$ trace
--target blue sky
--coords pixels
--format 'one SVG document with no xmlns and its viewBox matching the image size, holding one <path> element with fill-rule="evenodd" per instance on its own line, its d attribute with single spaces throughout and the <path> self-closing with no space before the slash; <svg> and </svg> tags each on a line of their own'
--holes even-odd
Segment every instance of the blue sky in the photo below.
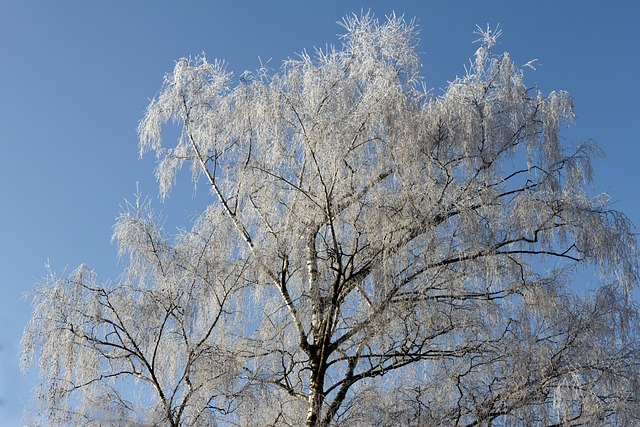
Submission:
<svg viewBox="0 0 640 427">
<path fill-rule="evenodd" d="M 526 82 L 539 85 L 543 92 L 562 89 L 573 93 L 578 123 L 564 134 L 569 144 L 594 138 L 607 155 L 606 162 L 596 162 L 595 192 L 608 191 L 616 208 L 626 213 L 636 225 L 640 225 L 640 202 L 636 191 L 640 180 L 640 143 L 637 129 L 640 118 L 640 85 L 636 76 L 640 67 L 640 1 L 605 2 L 592 0 L 519 2 L 513 1 L 321 1 L 178 1 L 156 0 L 68 1 L 0 0 L 0 400 L 0 426 L 17 425 L 35 378 L 33 374 L 25 377 L 18 371 L 18 341 L 31 309 L 21 297 L 44 274 L 47 261 L 55 271 L 71 270 L 83 262 L 96 269 L 104 280 L 118 278 L 116 248 L 110 244 L 111 227 L 124 198 L 133 195 L 138 181 L 141 191 L 154 199 L 156 209 L 164 213 L 168 229 L 188 225 L 194 209 L 208 200 L 204 190 L 194 196 L 185 179 L 163 205 L 156 200 L 157 188 L 153 180 L 154 158 L 138 159 L 136 127 L 149 100 L 161 86 L 163 75 L 171 70 L 177 58 L 206 52 L 208 59 L 225 59 L 236 76 L 260 66 L 259 58 L 277 70 L 282 60 L 304 49 L 337 42 L 341 28 L 335 23 L 347 14 L 369 10 L 381 18 L 392 11 L 419 19 L 423 72 L 427 85 L 437 94 L 453 78 L 464 73 L 464 66 L 475 50 L 475 25 L 500 24 L 503 34 L 493 51 L 509 51 L 517 64 L 538 58 L 537 70 L 527 73 Z"/>
</svg>

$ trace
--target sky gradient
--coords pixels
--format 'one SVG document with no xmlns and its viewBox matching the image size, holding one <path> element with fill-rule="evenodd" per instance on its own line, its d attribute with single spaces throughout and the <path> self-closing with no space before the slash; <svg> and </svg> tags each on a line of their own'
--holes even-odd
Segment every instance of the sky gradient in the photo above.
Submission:
<svg viewBox="0 0 640 427">
<path fill-rule="evenodd" d="M 282 1 L 177 1 L 153 0 L 94 2 L 75 0 L 45 1 L 25 0 L 0 0 L 0 427 L 20 425 L 20 417 L 35 380 L 35 370 L 25 377 L 18 370 L 19 339 L 30 314 L 29 302 L 20 297 L 47 273 L 47 262 L 55 272 L 70 272 L 83 262 L 95 269 L 103 280 L 116 280 L 120 271 L 115 247 L 110 242 L 113 222 L 125 198 L 131 199 L 137 186 L 152 199 L 156 210 L 163 213 L 168 231 L 189 225 L 195 209 L 206 204 L 209 196 L 203 188 L 195 196 L 187 179 L 182 179 L 164 204 L 157 199 L 153 155 L 138 159 L 136 127 L 148 103 L 161 86 L 164 74 L 171 71 L 177 59 L 206 52 L 208 60 L 224 59 L 235 76 L 259 68 L 261 62 L 277 70 L 284 59 L 299 52 L 338 43 L 342 28 L 335 23 L 347 14 L 370 10 L 379 19 L 393 11 L 419 21 L 422 75 L 435 96 L 441 93 L 447 82 L 462 74 L 475 50 L 475 26 L 500 25 L 503 34 L 493 52 L 509 51 L 517 65 L 537 58 L 536 70 L 526 72 L 525 83 L 539 86 L 544 95 L 553 90 L 568 90 L 573 96 L 578 122 L 563 134 L 569 146 L 593 138 L 606 154 L 606 160 L 595 162 L 594 193 L 608 192 L 616 208 L 626 213 L 634 224 L 639 225 L 640 144 L 637 129 L 640 118 L 640 84 L 635 80 L 640 64 L 640 1 L 605 2 L 590 0 L 521 2 L 507 1 L 328 1 L 318 2 Z"/>
</svg>

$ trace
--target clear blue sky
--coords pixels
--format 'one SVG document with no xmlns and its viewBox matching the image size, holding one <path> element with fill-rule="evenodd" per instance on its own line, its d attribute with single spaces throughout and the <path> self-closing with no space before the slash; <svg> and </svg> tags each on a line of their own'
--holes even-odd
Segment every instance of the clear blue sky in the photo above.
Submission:
<svg viewBox="0 0 640 427">
<path fill-rule="evenodd" d="M 160 87 L 163 77 L 180 57 L 206 52 L 209 59 L 225 59 L 236 76 L 271 58 L 270 67 L 278 68 L 282 60 L 306 48 L 336 43 L 341 29 L 335 22 L 348 13 L 370 10 L 380 18 L 392 11 L 420 20 L 423 75 L 435 94 L 451 80 L 462 73 L 475 49 L 474 25 L 499 24 L 504 33 L 494 51 L 510 51 L 517 64 L 538 58 L 537 71 L 528 72 L 527 83 L 539 85 L 543 92 L 562 89 L 572 92 L 579 122 L 565 134 L 569 144 L 594 138 L 607 154 L 607 161 L 596 163 L 595 191 L 606 191 L 635 224 L 640 225 L 640 201 L 636 195 L 640 177 L 640 145 L 638 129 L 640 118 L 640 2 L 630 0 L 605 2 L 592 0 L 519 2 L 515 1 L 321 1 L 165 1 L 156 0 L 68 1 L 0 0 L 0 346 L 0 427 L 17 425 L 35 378 L 18 373 L 18 341 L 31 309 L 20 296 L 45 274 L 47 259 L 55 271 L 71 270 L 83 262 L 96 269 L 103 279 L 117 279 L 116 248 L 110 245 L 111 227 L 124 197 L 131 197 L 139 181 L 141 191 L 156 200 L 152 156 L 139 161 L 135 128 L 147 104 Z M 188 218 L 194 205 L 190 186 L 184 181 L 165 204 L 156 203 L 170 228 L 189 225 Z M 205 203 L 209 195 L 201 190 L 194 204 Z"/>
</svg>

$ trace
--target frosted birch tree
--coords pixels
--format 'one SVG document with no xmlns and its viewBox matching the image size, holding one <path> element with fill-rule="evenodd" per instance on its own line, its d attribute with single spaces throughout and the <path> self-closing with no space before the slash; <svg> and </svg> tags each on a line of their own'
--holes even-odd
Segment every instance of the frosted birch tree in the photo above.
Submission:
<svg viewBox="0 0 640 427">
<path fill-rule="evenodd" d="M 203 57 L 179 60 L 150 104 L 139 126 L 141 155 L 153 151 L 158 159 L 156 173 L 161 195 L 168 195 L 183 166 L 189 166 L 193 182 L 210 189 L 210 205 L 191 229 L 170 237 L 161 229 L 145 204 L 133 205 L 116 222 L 114 237 L 128 266 L 115 284 L 103 284 L 84 266 L 68 277 L 53 276 L 34 291 L 34 313 L 23 337 L 25 367 L 37 361 L 42 381 L 36 395 L 41 416 L 52 424 L 117 422 L 131 425 L 488 426 L 630 425 L 640 421 L 637 316 L 631 293 L 637 282 L 637 246 L 627 217 L 611 208 L 606 195 L 590 196 L 591 160 L 599 151 L 591 141 L 571 147 L 560 138 L 560 129 L 575 119 L 570 95 L 564 91 L 545 94 L 524 82 L 524 73 L 508 55 L 492 52 L 498 33 L 480 29 L 481 42 L 464 76 L 453 80 L 440 96 L 427 91 L 420 75 L 415 24 L 393 15 L 382 21 L 368 15 L 345 18 L 342 45 L 287 60 L 277 72 L 263 69 L 234 78 L 222 62 L 209 62 Z M 580 271 L 596 272 L 598 285 L 587 291 Z M 178 141 L 163 141 L 164 130 L 172 125 L 181 129 Z"/>
</svg>

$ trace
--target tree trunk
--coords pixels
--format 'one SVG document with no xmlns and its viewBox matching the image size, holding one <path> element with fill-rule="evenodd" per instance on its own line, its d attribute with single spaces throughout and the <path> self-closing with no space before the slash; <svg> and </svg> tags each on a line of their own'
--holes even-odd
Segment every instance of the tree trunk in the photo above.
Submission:
<svg viewBox="0 0 640 427">
<path fill-rule="evenodd" d="M 306 427 L 318 427 L 324 400 L 324 381 L 326 366 L 320 351 L 316 350 L 313 356 L 310 364 L 311 370 L 311 375 L 309 387 L 308 408 Z"/>
</svg>

